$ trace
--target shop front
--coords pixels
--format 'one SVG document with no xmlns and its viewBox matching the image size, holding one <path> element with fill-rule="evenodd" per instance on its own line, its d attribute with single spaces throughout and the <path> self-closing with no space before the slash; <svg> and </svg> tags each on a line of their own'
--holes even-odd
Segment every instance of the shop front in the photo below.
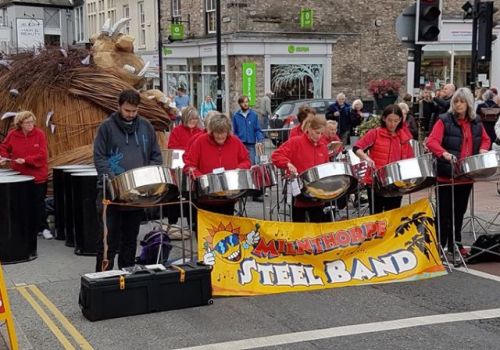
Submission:
<svg viewBox="0 0 500 350">
<path fill-rule="evenodd" d="M 423 46 L 420 83 L 422 85 L 430 86 L 434 89 L 438 89 L 447 83 L 454 83 L 457 87 L 468 86 L 471 80 L 470 74 L 471 68 L 471 56 L 472 26 L 470 21 L 454 20 L 443 20 L 439 42 Z M 477 70 L 479 84 L 486 87 L 500 85 L 500 70 L 492 63 L 500 61 L 500 45 L 497 40 L 493 44 L 491 65 L 489 62 L 483 63 L 479 62 Z"/>
<path fill-rule="evenodd" d="M 234 111 L 237 107 L 237 97 L 243 94 L 251 95 L 250 105 L 258 109 L 260 98 L 268 91 L 274 91 L 273 103 L 289 100 L 309 98 L 331 98 L 331 75 L 333 39 L 329 40 L 322 39 L 302 41 L 298 40 L 269 38 L 235 38 L 222 41 L 222 85 L 223 107 L 225 111 Z M 190 96 L 191 104 L 199 108 L 205 96 L 209 95 L 215 99 L 217 92 L 216 44 L 212 41 L 202 41 L 194 42 L 184 41 L 172 44 L 163 49 L 164 81 L 164 90 L 170 97 L 174 97 L 179 87 L 183 87 Z M 256 69 L 252 71 L 252 83 L 250 87 L 244 83 L 248 69 L 243 69 L 249 64 Z"/>
</svg>

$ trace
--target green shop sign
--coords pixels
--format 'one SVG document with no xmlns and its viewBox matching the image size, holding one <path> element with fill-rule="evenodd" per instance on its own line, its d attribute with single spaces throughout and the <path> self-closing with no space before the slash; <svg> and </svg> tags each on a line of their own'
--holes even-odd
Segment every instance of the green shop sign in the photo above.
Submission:
<svg viewBox="0 0 500 350">
<path fill-rule="evenodd" d="M 170 25 L 170 29 L 171 37 L 173 40 L 183 40 L 184 38 L 184 28 L 183 24 L 179 23 L 173 23 Z"/>
<path fill-rule="evenodd" d="M 313 26 L 313 13 L 312 9 L 308 8 L 302 8 L 300 14 L 300 28 L 305 29 L 311 29 Z"/>
<path fill-rule="evenodd" d="M 289 45 L 288 48 L 288 53 L 292 54 L 297 53 L 306 53 L 310 51 L 310 48 L 306 46 L 301 46 Z"/>
<path fill-rule="evenodd" d="M 249 106 L 255 106 L 256 102 L 256 64 L 252 62 L 247 62 L 242 64 L 242 94 L 248 96 L 249 102 Z"/>
<path fill-rule="evenodd" d="M 164 56 L 171 55 L 173 52 L 173 50 L 169 48 L 165 47 L 163 47 L 162 50 L 163 50 L 163 54 Z"/>
</svg>

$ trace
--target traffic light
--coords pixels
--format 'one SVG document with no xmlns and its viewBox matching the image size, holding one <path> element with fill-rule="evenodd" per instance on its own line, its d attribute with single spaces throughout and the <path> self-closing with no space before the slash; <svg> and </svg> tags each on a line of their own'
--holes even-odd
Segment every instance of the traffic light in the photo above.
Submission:
<svg viewBox="0 0 500 350">
<path fill-rule="evenodd" d="M 491 61 L 491 49 L 492 43 L 496 38 L 492 31 L 496 24 L 493 20 L 494 14 L 499 10 L 494 7 L 492 0 L 487 2 L 480 2 L 477 10 L 478 14 L 477 20 L 478 20 L 477 52 L 477 60 L 484 61 Z"/>
<path fill-rule="evenodd" d="M 417 31 L 416 36 L 417 42 L 428 42 L 437 41 L 440 31 L 440 19 L 441 15 L 440 4 L 440 0 L 417 0 L 417 12 L 418 16 L 416 23 L 417 23 L 416 28 Z"/>
</svg>

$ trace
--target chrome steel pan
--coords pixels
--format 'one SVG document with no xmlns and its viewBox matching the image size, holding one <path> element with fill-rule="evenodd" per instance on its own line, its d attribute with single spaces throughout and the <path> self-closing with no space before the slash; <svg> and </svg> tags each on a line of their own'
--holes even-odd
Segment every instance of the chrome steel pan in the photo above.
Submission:
<svg viewBox="0 0 500 350">
<path fill-rule="evenodd" d="M 301 192 L 306 198 L 323 201 L 329 201 L 338 198 L 344 194 L 353 190 L 357 185 L 358 181 L 354 175 L 350 164 L 343 162 L 329 162 L 310 168 L 299 175 L 299 179 L 302 186 Z"/>
<path fill-rule="evenodd" d="M 254 184 L 251 171 L 243 169 L 237 170 L 230 170 L 217 174 L 207 174 L 203 175 L 198 178 L 198 193 L 200 198 L 207 197 L 222 199 L 234 199 L 239 197 L 249 190 L 254 190 L 256 189 Z"/>
<path fill-rule="evenodd" d="M 391 163 L 377 170 L 375 178 L 377 192 L 383 196 L 389 197 L 400 196 L 417 191 L 430 186 L 434 184 L 437 173 L 435 164 L 435 160 L 431 154 L 427 154 L 419 157 L 407 159 Z"/>
<path fill-rule="evenodd" d="M 181 168 L 185 167 L 184 166 L 183 156 L 185 152 L 184 150 L 174 149 L 165 149 L 161 151 L 162 153 L 163 165 L 171 169 Z"/>
<path fill-rule="evenodd" d="M 464 176 L 472 179 L 475 181 L 496 181 L 500 180 L 500 151 L 495 150 L 484 153 L 464 158 L 457 163 L 457 176 Z"/>
<path fill-rule="evenodd" d="M 264 164 L 255 165 L 251 167 L 253 182 L 256 188 L 260 190 L 263 188 L 271 187 L 276 185 L 278 181 L 277 176 L 277 168 L 271 163 L 262 163 Z"/>
<path fill-rule="evenodd" d="M 417 158 L 425 154 L 426 153 L 425 150 L 424 145 L 420 142 L 416 140 L 412 139 L 409 141 L 411 148 L 412 146 L 413 153 L 415 158 Z"/>
<path fill-rule="evenodd" d="M 122 202 L 139 205 L 146 204 L 153 204 L 174 198 L 178 195 L 178 190 L 171 170 L 166 167 L 154 165 L 142 167 L 130 170 L 116 177 L 110 181 L 109 192 L 113 201 Z"/>
</svg>

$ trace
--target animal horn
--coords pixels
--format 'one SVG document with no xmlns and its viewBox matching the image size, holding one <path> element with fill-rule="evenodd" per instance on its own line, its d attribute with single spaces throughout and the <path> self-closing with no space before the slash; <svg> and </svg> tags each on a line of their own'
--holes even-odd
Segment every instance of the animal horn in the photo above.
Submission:
<svg viewBox="0 0 500 350">
<path fill-rule="evenodd" d="M 117 36 L 120 31 L 125 25 L 131 21 L 131 18 L 123 18 L 121 19 L 113 25 L 110 32 L 110 36 L 114 37 Z"/>
<path fill-rule="evenodd" d="M 103 34 L 107 34 L 109 35 L 111 27 L 111 19 L 109 18 L 108 17 L 102 27 L 101 32 Z"/>
</svg>

